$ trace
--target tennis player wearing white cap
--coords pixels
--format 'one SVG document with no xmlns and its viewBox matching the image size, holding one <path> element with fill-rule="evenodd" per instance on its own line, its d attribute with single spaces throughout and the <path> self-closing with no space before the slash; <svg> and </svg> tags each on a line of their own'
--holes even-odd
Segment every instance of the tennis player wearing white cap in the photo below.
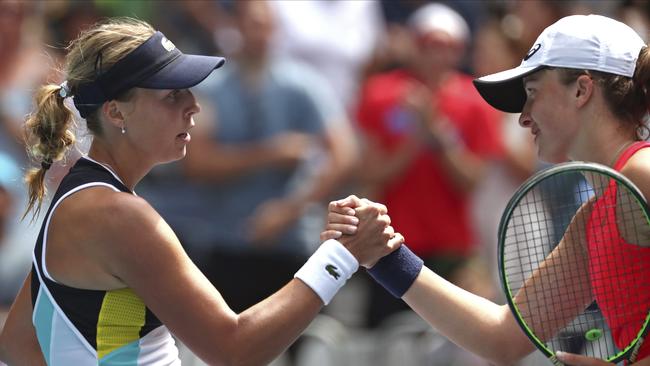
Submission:
<svg viewBox="0 0 650 366">
<path fill-rule="evenodd" d="M 573 160 L 597 162 L 611 167 L 622 156 L 630 157 L 620 171 L 635 183 L 646 197 L 650 197 L 650 144 L 644 141 L 648 131 L 642 121 L 647 112 L 649 98 L 650 54 L 643 40 L 627 25 L 606 17 L 596 15 L 564 17 L 543 31 L 517 68 L 475 79 L 475 85 L 485 100 L 499 110 L 522 113 L 518 122 L 534 135 L 540 158 L 550 162 Z M 368 272 L 396 296 L 402 298 L 437 330 L 461 346 L 499 365 L 511 364 L 535 349 L 519 327 L 507 305 L 498 305 L 453 286 L 422 265 L 422 261 L 403 246 L 381 261 Z M 355 226 L 343 210 L 363 205 L 355 196 L 330 204 L 330 223 L 322 238 L 335 236 Z M 566 365 L 608 365 L 605 361 L 560 352 L 556 357 Z M 650 342 L 645 342 L 641 347 L 635 365 L 650 365 Z"/>
</svg>

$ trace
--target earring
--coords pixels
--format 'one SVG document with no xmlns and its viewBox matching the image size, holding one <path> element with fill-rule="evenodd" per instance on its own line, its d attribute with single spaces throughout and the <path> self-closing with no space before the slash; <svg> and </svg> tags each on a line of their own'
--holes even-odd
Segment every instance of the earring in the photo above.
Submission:
<svg viewBox="0 0 650 366">
<path fill-rule="evenodd" d="M 124 126 L 122 126 L 121 129 L 121 133 L 124 134 L 126 133 L 126 130 Z"/>
</svg>

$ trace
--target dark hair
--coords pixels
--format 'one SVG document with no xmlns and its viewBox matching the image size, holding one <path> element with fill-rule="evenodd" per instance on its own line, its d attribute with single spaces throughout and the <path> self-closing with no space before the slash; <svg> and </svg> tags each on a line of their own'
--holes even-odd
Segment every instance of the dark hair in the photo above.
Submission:
<svg viewBox="0 0 650 366">
<path fill-rule="evenodd" d="M 596 71 L 566 68 L 554 68 L 559 71 L 560 81 L 566 85 L 573 83 L 580 75 L 588 75 L 601 85 L 604 99 L 614 115 L 634 127 L 637 139 L 644 140 L 650 137 L 650 129 L 643 123 L 650 104 L 650 96 L 648 92 L 650 80 L 650 51 L 648 47 L 644 47 L 640 51 L 636 66 L 635 72 L 632 78 L 624 76 Z"/>
</svg>

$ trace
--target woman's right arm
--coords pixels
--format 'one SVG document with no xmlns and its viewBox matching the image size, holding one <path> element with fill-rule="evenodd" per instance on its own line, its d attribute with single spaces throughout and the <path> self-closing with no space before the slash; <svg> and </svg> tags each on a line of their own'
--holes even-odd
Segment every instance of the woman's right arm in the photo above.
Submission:
<svg viewBox="0 0 650 366">
<path fill-rule="evenodd" d="M 511 364 L 534 350 L 533 345 L 523 333 L 516 322 L 507 305 L 500 305 L 464 290 L 440 277 L 424 265 L 416 278 L 402 298 L 410 307 L 440 333 L 465 349 L 482 357 L 497 365 L 507 365 Z M 326 230 L 321 234 L 321 240 L 344 236 L 355 236 L 357 230 L 355 222 L 351 221 L 355 211 L 364 205 L 373 204 L 368 200 L 351 196 L 338 201 L 334 201 L 329 204 L 328 222 Z"/>
<path fill-rule="evenodd" d="M 10 310 L 9 315 L 0 335 L 0 360 L 10 366 L 15 365 L 46 365 L 36 337 L 34 327 L 31 321 L 32 313 L 31 295 L 30 293 L 31 273 L 26 279 Z"/>
<path fill-rule="evenodd" d="M 160 216 L 142 199 L 124 194 L 111 195 L 110 202 L 97 205 L 95 221 L 100 223 L 92 228 L 105 241 L 94 246 L 102 251 L 95 254 L 96 259 L 106 266 L 106 270 L 135 291 L 162 322 L 194 352 L 207 363 L 217 365 L 257 365 L 269 363 L 293 342 L 303 331 L 324 305 L 321 299 L 312 289 L 299 279 L 294 279 L 269 298 L 239 314 L 232 311 L 219 293 L 197 268 L 187 256 L 173 232 Z M 399 246 L 403 238 L 398 243 L 394 239 L 388 240 L 390 233 L 385 231 L 388 226 L 388 218 L 381 214 L 379 208 L 365 211 L 366 218 L 360 218 L 358 237 L 355 241 L 364 242 L 363 246 L 346 240 L 345 245 L 361 264 L 377 259 Z"/>
<path fill-rule="evenodd" d="M 533 345 L 520 329 L 507 305 L 499 305 L 462 289 L 450 283 L 424 266 L 411 287 L 404 295 L 402 299 L 417 313 L 438 331 L 455 343 L 497 365 L 510 365 L 534 350 Z"/>
</svg>

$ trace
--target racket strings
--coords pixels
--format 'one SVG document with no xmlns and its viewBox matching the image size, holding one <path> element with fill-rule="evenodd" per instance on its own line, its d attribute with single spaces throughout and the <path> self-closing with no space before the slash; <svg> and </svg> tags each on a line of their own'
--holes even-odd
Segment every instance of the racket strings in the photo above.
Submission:
<svg viewBox="0 0 650 366">
<path fill-rule="evenodd" d="M 598 173 L 588 173 L 585 180 L 580 176 L 565 174 L 556 175 L 530 190 L 522 197 L 509 219 L 503 241 L 503 268 L 516 309 L 528 328 L 551 349 L 577 353 L 606 359 L 618 353 L 636 338 L 648 311 L 649 295 L 647 266 L 650 261 L 649 247 L 632 244 L 647 241 L 647 228 L 638 228 L 649 223 L 638 201 L 624 186 L 618 188 L 608 176 L 603 176 Z M 572 246 L 573 250 L 563 250 L 561 257 L 553 251 L 561 241 Z M 548 281 L 532 281 L 533 273 L 550 273 Z M 525 293 L 518 294 L 526 282 Z"/>
<path fill-rule="evenodd" d="M 647 231 L 647 220 L 640 221 L 635 218 L 643 218 L 643 211 L 632 194 L 625 187 L 610 184 L 602 198 L 596 205 L 592 218 L 598 225 L 600 232 L 595 232 L 589 247 L 590 259 L 590 273 L 594 296 L 603 310 L 603 315 L 612 329 L 612 336 L 619 348 L 623 348 L 635 339 L 648 310 L 647 305 L 650 301 L 647 274 L 643 270 L 650 260 L 648 248 L 634 243 L 643 243 L 643 233 Z"/>
</svg>

